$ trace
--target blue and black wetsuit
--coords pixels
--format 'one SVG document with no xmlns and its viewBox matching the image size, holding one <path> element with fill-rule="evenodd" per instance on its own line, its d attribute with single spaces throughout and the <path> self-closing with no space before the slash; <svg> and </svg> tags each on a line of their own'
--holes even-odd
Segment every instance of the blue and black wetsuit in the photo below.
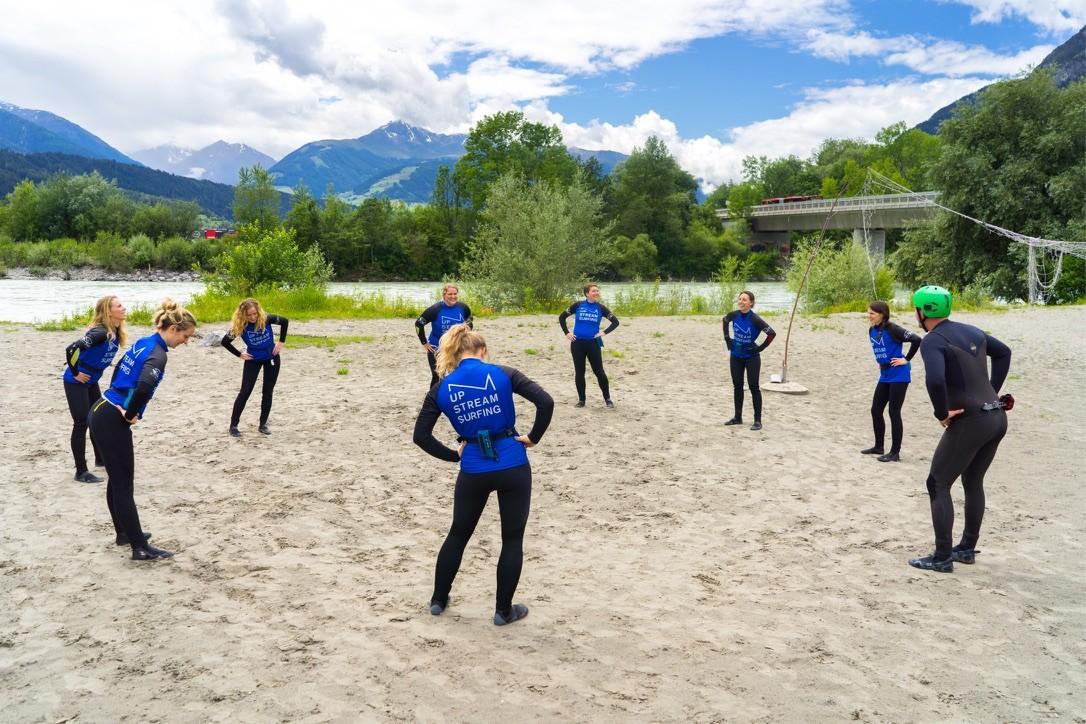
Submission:
<svg viewBox="0 0 1086 724">
<path fill-rule="evenodd" d="M 470 308 L 464 303 L 459 301 L 452 305 L 448 305 L 443 300 L 428 307 L 415 322 L 416 330 L 420 344 L 429 344 L 436 349 L 440 344 L 441 337 L 454 325 L 464 323 L 473 329 L 473 318 Z M 436 370 L 436 359 L 433 352 L 427 352 L 427 358 L 431 373 L 431 387 L 437 383 L 438 377 Z M 431 327 L 429 337 L 425 333 L 425 328 L 428 323 Z"/>
<path fill-rule="evenodd" d="M 141 547 L 145 541 L 134 499 L 134 455 L 132 431 L 130 421 L 142 417 L 165 373 L 168 348 L 162 337 L 156 333 L 139 340 L 128 350 L 115 368 L 110 387 L 92 409 L 90 423 L 92 438 L 98 445 L 108 474 L 107 503 L 118 540 L 128 540 L 133 549 Z"/>
<path fill-rule="evenodd" d="M 253 359 L 243 361 L 242 385 L 233 405 L 229 427 L 237 427 L 244 408 L 254 388 L 258 376 L 263 369 L 261 408 L 259 426 L 266 426 L 272 405 L 274 389 L 281 367 L 281 357 L 273 354 L 276 340 L 270 325 L 280 325 L 279 342 L 285 342 L 289 320 L 279 315 L 267 314 L 264 329 L 258 329 L 254 323 L 248 322 L 239 336 L 246 346 L 246 351 Z M 228 333 L 222 338 L 221 345 L 237 357 L 242 354 L 233 344 L 234 336 Z"/>
<path fill-rule="evenodd" d="M 890 361 L 899 358 L 912 359 L 920 348 L 921 337 L 891 322 L 869 327 L 869 338 L 876 361 L 880 369 L 880 376 L 873 395 L 871 410 L 875 442 L 874 447 L 881 450 L 884 446 L 885 426 L 883 412 L 889 404 L 892 440 L 890 454 L 899 454 L 903 437 L 903 426 L 901 411 L 911 379 L 911 363 L 894 367 Z M 907 342 L 910 346 L 907 354 L 903 354 L 903 346 Z"/>
<path fill-rule="evenodd" d="M 985 509 L 984 477 L 1007 430 L 1007 414 L 997 403 L 997 394 L 1009 372 L 1011 351 L 1004 343 L 973 326 L 946 320 L 937 325 L 924 337 L 920 350 L 925 365 L 926 385 L 936 419 L 945 420 L 952 409 L 963 409 L 964 413 L 953 418 L 943 434 L 932 458 L 927 484 L 935 533 L 935 560 L 944 560 L 951 557 L 954 513 L 950 489 L 956 479 L 961 476 L 965 497 L 965 522 L 958 549 L 973 550 L 978 540 Z M 989 378 L 988 358 L 992 358 Z"/>
<path fill-rule="evenodd" d="M 413 441 L 430 455 L 451 462 L 459 462 L 461 467 L 455 486 L 452 525 L 438 555 L 432 601 L 445 606 L 464 551 L 492 491 L 497 492 L 502 532 L 502 547 L 497 566 L 496 609 L 504 614 L 511 610 L 513 596 L 519 580 L 523 559 L 522 540 L 530 509 L 531 471 L 525 446 L 517 440 L 514 392 L 536 405 L 535 421 L 528 437 L 537 444 L 549 425 L 553 411 L 553 399 L 540 386 L 515 369 L 467 358 L 427 394 L 415 424 Z M 441 414 L 446 415 L 461 440 L 467 440 L 463 457 L 434 438 L 433 429 Z"/>
<path fill-rule="evenodd" d="M 734 420 L 741 421 L 744 397 L 743 376 L 745 371 L 754 409 L 754 421 L 760 424 L 762 412 L 762 396 L 759 383 L 760 371 L 760 354 L 775 338 L 775 331 L 758 315 L 751 310 L 744 314 L 738 310 L 732 310 L 722 320 L 723 333 L 726 346 L 730 353 L 730 372 L 733 385 L 734 403 Z M 757 338 L 764 333 L 765 339 L 760 345 L 756 343 Z"/>
<path fill-rule="evenodd" d="M 582 300 L 572 304 L 560 314 L 558 322 L 564 334 L 568 334 L 567 317 L 574 316 L 574 338 L 570 345 L 575 371 L 575 385 L 579 401 L 583 403 L 586 398 L 585 363 L 587 358 L 596 377 L 605 402 L 610 400 L 609 381 L 603 368 L 601 349 L 603 345 L 602 337 L 598 337 L 602 321 L 606 319 L 611 323 L 602 331 L 605 336 L 619 327 L 619 319 L 604 304 Z"/>
<path fill-rule="evenodd" d="M 89 409 L 101 396 L 99 381 L 104 371 L 112 362 L 118 349 L 118 343 L 116 333 L 111 338 L 105 326 L 95 326 L 66 348 L 65 355 L 66 367 L 63 374 L 64 389 L 69 409 L 73 422 L 70 444 L 78 476 L 88 471 L 85 456 Z M 102 465 L 102 458 L 92 435 L 91 441 L 95 456 L 95 466 Z M 90 379 L 82 383 L 75 377 L 79 373 L 87 374 Z"/>
</svg>

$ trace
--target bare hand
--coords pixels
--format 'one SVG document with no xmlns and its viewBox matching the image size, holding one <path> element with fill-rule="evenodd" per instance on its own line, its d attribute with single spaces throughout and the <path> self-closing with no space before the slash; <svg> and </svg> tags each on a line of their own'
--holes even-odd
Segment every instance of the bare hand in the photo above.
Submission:
<svg viewBox="0 0 1086 724">
<path fill-rule="evenodd" d="M 463 453 L 467 445 L 467 441 L 465 440 L 460 442 L 458 449 L 458 454 L 461 459 L 463 458 Z"/>
<path fill-rule="evenodd" d="M 437 353 L 437 347 L 427 342 L 422 345 L 424 351 L 435 354 Z"/>
<path fill-rule="evenodd" d="M 599 331 L 595 336 L 595 338 L 599 338 L 604 336 L 604 332 L 603 331 Z"/>
<path fill-rule="evenodd" d="M 954 418 L 964 413 L 964 409 L 949 410 L 947 417 L 940 421 L 940 423 L 944 428 L 948 428 Z"/>
<path fill-rule="evenodd" d="M 140 419 L 138 415 L 134 416 L 131 420 L 126 417 L 127 412 L 124 407 L 114 404 L 114 406 L 121 414 L 123 419 L 131 425 L 136 424 Z"/>
<path fill-rule="evenodd" d="M 274 357 L 279 355 L 281 350 L 284 345 L 281 341 L 274 344 L 272 356 Z"/>
<path fill-rule="evenodd" d="M 566 334 L 566 338 L 570 341 L 574 341 L 577 339 L 576 338 L 573 332 L 569 332 Z"/>
<path fill-rule="evenodd" d="M 890 362 L 890 366 L 896 367 L 908 364 L 908 360 L 904 358 L 892 358 Z"/>
<path fill-rule="evenodd" d="M 535 443 L 531 441 L 528 435 L 520 435 L 515 438 L 515 440 L 522 443 L 526 448 L 530 448 L 535 446 Z"/>
<path fill-rule="evenodd" d="M 81 383 L 87 383 L 90 379 L 90 375 L 80 372 L 75 375 L 76 380 Z"/>
<path fill-rule="evenodd" d="M 252 355 L 247 352 L 243 352 L 242 354 L 241 352 L 240 358 L 244 361 L 249 361 L 253 359 Z"/>
</svg>

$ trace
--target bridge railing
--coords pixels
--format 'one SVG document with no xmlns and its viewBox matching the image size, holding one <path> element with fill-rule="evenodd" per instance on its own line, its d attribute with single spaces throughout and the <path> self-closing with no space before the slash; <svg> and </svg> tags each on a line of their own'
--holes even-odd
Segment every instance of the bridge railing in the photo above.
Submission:
<svg viewBox="0 0 1086 724">
<path fill-rule="evenodd" d="M 841 198 L 837 200 L 835 212 L 914 208 L 931 207 L 938 196 L 938 191 L 903 194 L 872 195 Z M 761 217 L 783 215 L 828 213 L 834 206 L 834 199 L 821 199 L 797 202 L 759 205 L 751 207 L 751 217 Z M 717 211 L 719 218 L 728 219 L 727 209 L 721 209 Z"/>
</svg>

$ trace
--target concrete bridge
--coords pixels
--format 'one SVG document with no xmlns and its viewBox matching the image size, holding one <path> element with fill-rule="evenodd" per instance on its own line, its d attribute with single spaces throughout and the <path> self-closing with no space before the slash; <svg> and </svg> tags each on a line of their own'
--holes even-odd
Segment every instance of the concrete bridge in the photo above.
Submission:
<svg viewBox="0 0 1086 724">
<path fill-rule="evenodd" d="M 790 254 L 790 234 L 794 231 L 816 231 L 821 229 L 832 208 L 834 212 L 826 227 L 832 229 L 853 229 L 854 239 L 859 243 L 865 243 L 863 230 L 867 230 L 866 247 L 881 260 L 885 250 L 885 230 L 889 228 L 902 228 L 910 222 L 921 221 L 932 217 L 937 209 L 933 202 L 937 199 L 937 192 L 918 192 L 918 193 L 847 197 L 838 199 L 835 208 L 833 199 L 820 199 L 786 203 L 765 204 L 752 207 L 750 215 L 751 236 L 747 243 L 755 250 L 775 248 L 783 255 Z M 726 208 L 716 211 L 726 226 L 737 221 L 730 218 Z"/>
</svg>

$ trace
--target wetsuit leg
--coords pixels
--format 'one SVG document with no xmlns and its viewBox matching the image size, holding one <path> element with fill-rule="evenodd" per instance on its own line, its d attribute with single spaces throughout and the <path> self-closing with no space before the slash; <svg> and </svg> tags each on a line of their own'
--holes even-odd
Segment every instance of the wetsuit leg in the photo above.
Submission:
<svg viewBox="0 0 1086 724">
<path fill-rule="evenodd" d="M 70 445 L 75 464 L 77 475 L 88 470 L 85 455 L 88 426 L 88 415 L 91 405 L 88 385 L 74 384 L 64 382 L 64 390 L 73 424 L 70 440 Z"/>
<path fill-rule="evenodd" d="M 497 566 L 496 610 L 507 611 L 512 607 L 512 599 L 519 582 L 523 560 L 523 537 L 530 510 L 531 484 L 531 469 L 529 464 L 512 469 L 499 471 L 502 480 L 496 487 L 501 520 L 502 538 L 502 547 Z"/>
<path fill-rule="evenodd" d="M 995 436 L 978 450 L 972 461 L 961 475 L 965 498 L 965 517 L 963 533 L 960 542 L 961 547 L 969 549 L 976 547 L 985 510 L 985 495 L 983 485 L 984 477 L 993 460 L 999 445 L 1007 431 L 1007 420 L 1005 411 L 986 413 L 993 418 L 1002 418 L 994 432 Z"/>
<path fill-rule="evenodd" d="M 89 409 L 92 409 L 94 405 L 102 396 L 99 384 L 96 382 L 88 386 L 89 400 L 88 417 L 89 419 Z M 94 454 L 95 467 L 99 467 L 104 466 L 104 460 L 92 432 L 89 436 Z"/>
<path fill-rule="evenodd" d="M 254 360 L 245 360 L 243 363 L 243 371 L 241 388 L 235 400 L 231 414 L 230 427 L 236 427 L 240 421 L 240 417 L 249 398 L 254 388 L 262 363 Z"/>
<path fill-rule="evenodd" d="M 427 357 L 428 363 L 431 373 L 431 379 L 430 386 L 431 388 L 439 382 L 439 378 L 436 372 L 436 356 L 431 352 L 427 352 Z"/>
<path fill-rule="evenodd" d="M 901 412 L 908 388 L 909 383 L 903 382 L 899 383 L 888 383 L 888 389 L 889 415 L 891 423 L 891 453 L 900 453 L 903 436 L 903 425 Z"/>
<path fill-rule="evenodd" d="M 602 350 L 597 340 L 591 340 L 587 346 L 587 358 L 601 390 L 604 400 L 610 400 L 609 387 L 609 381 L 603 367 Z"/>
<path fill-rule="evenodd" d="M 752 401 L 754 410 L 754 422 L 760 422 L 762 415 L 762 394 L 760 388 L 760 356 L 756 355 L 747 359 L 746 362 L 747 384 L 751 392 Z"/>
<path fill-rule="evenodd" d="M 742 420 L 742 411 L 744 398 L 743 375 L 746 365 L 746 359 L 733 356 L 730 359 L 730 370 L 733 387 L 734 405 L 734 419 L 738 420 Z"/>
<path fill-rule="evenodd" d="M 574 340 L 570 346 L 571 352 L 573 359 L 575 375 L 575 383 L 578 399 L 583 402 L 586 398 L 585 367 L 585 362 L 588 355 L 587 348 L 584 343 L 587 340 Z"/>
<path fill-rule="evenodd" d="M 262 363 L 263 371 L 262 391 L 260 421 L 260 425 L 264 425 L 267 423 L 272 405 L 274 389 L 281 367 L 281 356 L 276 356 L 270 360 Z"/>
<path fill-rule="evenodd" d="M 461 564 L 463 553 L 483 511 L 492 488 L 487 477 L 494 474 L 475 474 L 460 472 L 457 478 L 454 491 L 453 521 L 448 534 L 439 552 L 436 565 L 434 591 L 431 599 L 446 605 L 453 582 Z"/>
<path fill-rule="evenodd" d="M 888 403 L 890 395 L 890 383 L 878 382 L 874 391 L 870 410 L 872 419 L 874 434 L 874 447 L 882 449 L 884 445 L 885 431 L 885 421 L 883 415 L 885 409 Z"/>
<path fill-rule="evenodd" d="M 107 503 L 117 535 L 125 535 L 132 542 L 145 540 L 140 523 L 138 512 L 134 499 L 134 455 L 131 425 L 125 421 L 118 410 L 110 404 L 101 404 L 91 413 L 90 426 L 99 444 L 108 476 L 106 491 Z"/>
</svg>

